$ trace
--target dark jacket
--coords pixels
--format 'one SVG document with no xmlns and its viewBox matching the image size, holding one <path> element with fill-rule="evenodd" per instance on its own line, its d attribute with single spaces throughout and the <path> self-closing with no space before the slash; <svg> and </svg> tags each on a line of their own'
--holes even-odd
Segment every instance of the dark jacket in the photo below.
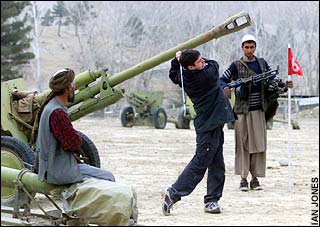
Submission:
<svg viewBox="0 0 320 227">
<path fill-rule="evenodd" d="M 217 62 L 213 60 L 209 60 L 205 59 L 206 64 L 204 68 L 200 70 L 189 70 L 182 68 L 184 87 L 185 91 L 193 103 L 196 114 L 194 121 L 195 129 L 197 133 L 202 133 L 210 131 L 223 124 L 234 120 L 232 109 L 229 100 L 225 95 L 219 84 L 219 66 Z M 171 67 L 169 72 L 169 76 L 173 83 L 178 84 L 181 88 L 180 69 L 180 65 L 176 58 L 171 61 Z"/>
</svg>

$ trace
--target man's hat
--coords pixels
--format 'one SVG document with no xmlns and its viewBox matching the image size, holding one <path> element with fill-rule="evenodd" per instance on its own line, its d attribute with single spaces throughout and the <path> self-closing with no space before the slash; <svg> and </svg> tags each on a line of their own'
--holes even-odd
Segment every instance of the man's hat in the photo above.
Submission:
<svg viewBox="0 0 320 227">
<path fill-rule="evenodd" d="M 50 80 L 49 85 L 50 89 L 55 93 L 58 93 L 63 91 L 70 86 L 75 77 L 75 75 L 74 71 L 68 68 L 64 68 L 64 69 L 59 70 L 55 73 L 53 75 Z"/>
<path fill-rule="evenodd" d="M 245 42 L 250 41 L 254 41 L 256 44 L 256 39 L 253 35 L 247 34 L 248 35 L 244 35 L 242 38 L 242 44 Z"/>
</svg>

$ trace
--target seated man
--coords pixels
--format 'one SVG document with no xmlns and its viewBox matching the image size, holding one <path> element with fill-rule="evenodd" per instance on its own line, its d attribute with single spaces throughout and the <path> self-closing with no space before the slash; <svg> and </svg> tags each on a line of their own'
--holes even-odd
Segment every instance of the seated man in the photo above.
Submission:
<svg viewBox="0 0 320 227">
<path fill-rule="evenodd" d="M 66 68 L 56 72 L 50 79 L 49 87 L 52 90 L 41 106 L 34 124 L 39 126 L 36 144 L 38 171 L 38 179 L 51 184 L 71 186 L 65 188 L 62 193 L 64 209 L 67 214 L 74 214 L 94 224 L 103 225 L 126 225 L 136 223 L 137 219 L 136 194 L 131 187 L 120 183 L 115 183 L 115 178 L 111 172 L 82 163 L 77 153 L 81 149 L 82 139 L 78 131 L 74 129 L 68 116 L 66 106 L 68 102 L 73 102 L 75 95 L 74 93 L 75 89 L 74 82 L 75 74 L 73 70 Z"/>
<path fill-rule="evenodd" d="M 39 125 L 38 130 L 38 134 L 36 144 L 38 166 L 38 176 L 40 181 L 46 181 L 47 183 L 59 185 L 70 184 L 82 181 L 84 177 L 92 177 L 112 181 L 116 181 L 112 173 L 108 171 L 85 164 L 81 164 L 79 157 L 76 153 L 80 148 L 82 143 L 82 139 L 79 133 L 73 127 L 67 113 L 66 104 L 74 100 L 74 93 L 75 89 L 73 81 L 75 77 L 75 74 L 73 70 L 66 68 L 58 71 L 51 77 L 49 85 L 51 91 L 47 98 L 41 106 L 36 121 L 40 120 L 40 122 L 35 122 L 36 125 Z"/>
</svg>

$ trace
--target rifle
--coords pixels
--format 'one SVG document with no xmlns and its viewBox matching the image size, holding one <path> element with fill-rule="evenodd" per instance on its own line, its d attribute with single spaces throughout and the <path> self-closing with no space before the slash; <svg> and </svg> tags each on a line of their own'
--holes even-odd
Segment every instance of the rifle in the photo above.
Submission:
<svg viewBox="0 0 320 227">
<path fill-rule="evenodd" d="M 269 80 L 269 78 L 272 78 L 279 74 L 279 66 L 278 64 L 277 69 L 270 70 L 262 73 L 260 74 L 254 75 L 244 78 L 240 78 L 227 84 L 227 87 L 231 88 L 235 88 L 243 84 L 245 84 L 249 82 L 251 82 L 254 84 L 255 84 L 260 81 L 264 80 L 267 83 Z"/>
<path fill-rule="evenodd" d="M 263 73 L 255 75 L 250 76 L 246 78 L 241 78 L 237 80 L 231 82 L 227 84 L 227 87 L 236 89 L 236 93 L 238 92 L 241 96 L 241 90 L 239 86 L 251 82 L 255 84 L 260 81 L 264 81 L 265 90 L 265 94 L 267 98 L 267 108 L 265 111 L 265 117 L 266 121 L 267 121 L 273 118 L 276 113 L 279 104 L 277 100 L 279 96 L 279 94 L 281 94 L 285 92 L 284 88 L 279 87 L 278 82 L 282 80 L 276 76 L 279 74 L 279 66 L 278 64 L 277 69 L 267 71 Z M 273 78 L 272 81 L 268 79 Z"/>
</svg>

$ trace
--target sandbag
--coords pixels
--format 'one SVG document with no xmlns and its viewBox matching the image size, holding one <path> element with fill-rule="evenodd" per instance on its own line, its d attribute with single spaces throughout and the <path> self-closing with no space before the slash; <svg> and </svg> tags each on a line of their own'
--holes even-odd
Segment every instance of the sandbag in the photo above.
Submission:
<svg viewBox="0 0 320 227">
<path fill-rule="evenodd" d="M 122 183 L 114 182 L 93 178 L 85 178 L 84 182 L 73 184 L 62 192 L 63 207 L 67 215 L 75 215 L 86 220 L 91 224 L 94 224 L 106 226 L 120 226 L 129 225 L 131 219 L 136 219 L 135 222 L 137 221 L 138 212 L 137 207 L 136 194 L 133 188 Z"/>
</svg>

